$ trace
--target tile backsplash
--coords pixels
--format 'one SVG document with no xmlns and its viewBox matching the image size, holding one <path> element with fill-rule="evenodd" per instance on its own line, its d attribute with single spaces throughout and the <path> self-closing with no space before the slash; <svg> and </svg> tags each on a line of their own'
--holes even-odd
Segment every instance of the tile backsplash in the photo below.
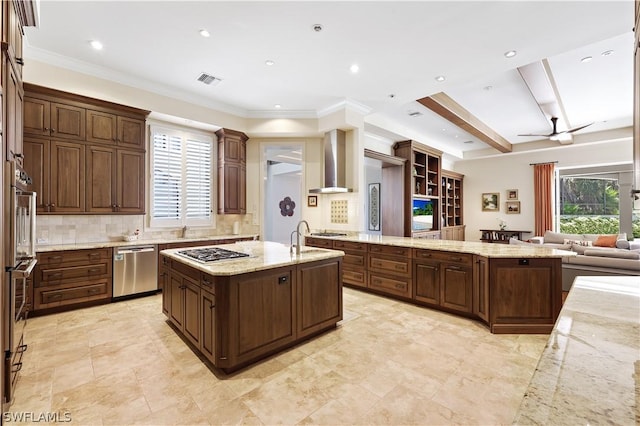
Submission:
<svg viewBox="0 0 640 426">
<path fill-rule="evenodd" d="M 37 217 L 36 236 L 38 244 L 72 244 L 93 242 L 120 241 L 123 234 L 133 234 L 136 230 L 140 231 L 142 239 L 169 239 L 181 236 L 183 228 L 149 228 L 145 226 L 146 219 L 145 215 L 41 215 Z M 239 223 L 238 230 L 240 234 L 259 234 L 259 226 L 253 224 L 252 214 L 243 215 L 216 215 L 216 227 L 187 227 L 186 237 L 201 237 L 223 235 L 232 235 L 235 221 Z"/>
</svg>

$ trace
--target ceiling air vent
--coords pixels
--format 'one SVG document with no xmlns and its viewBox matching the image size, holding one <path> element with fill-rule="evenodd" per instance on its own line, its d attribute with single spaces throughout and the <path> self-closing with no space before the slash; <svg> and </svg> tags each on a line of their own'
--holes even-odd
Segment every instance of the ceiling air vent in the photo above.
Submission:
<svg viewBox="0 0 640 426">
<path fill-rule="evenodd" d="M 423 115 L 421 112 L 417 111 L 409 111 L 408 114 L 409 116 L 414 117 L 420 116 Z"/>
<path fill-rule="evenodd" d="M 205 84 L 210 85 L 217 85 L 221 80 L 221 79 L 209 74 L 203 72 L 198 76 L 197 80 Z"/>
</svg>

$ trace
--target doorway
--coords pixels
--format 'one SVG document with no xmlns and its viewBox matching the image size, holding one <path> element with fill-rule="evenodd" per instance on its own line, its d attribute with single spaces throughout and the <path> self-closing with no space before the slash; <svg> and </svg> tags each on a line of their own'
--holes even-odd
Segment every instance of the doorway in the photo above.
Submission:
<svg viewBox="0 0 640 426">
<path fill-rule="evenodd" d="M 264 146 L 262 155 L 264 190 L 263 210 L 264 214 L 263 223 L 263 240 L 289 244 L 291 232 L 295 230 L 298 223 L 302 219 L 303 197 L 303 167 L 302 163 L 303 153 L 303 144 L 299 144 L 273 145 Z"/>
</svg>

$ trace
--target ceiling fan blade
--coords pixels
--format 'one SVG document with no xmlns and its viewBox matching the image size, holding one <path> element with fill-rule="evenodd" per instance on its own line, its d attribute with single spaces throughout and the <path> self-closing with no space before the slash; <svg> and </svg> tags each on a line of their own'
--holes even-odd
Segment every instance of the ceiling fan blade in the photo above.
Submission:
<svg viewBox="0 0 640 426">
<path fill-rule="evenodd" d="M 588 124 L 574 128 L 570 129 L 565 132 L 569 133 L 572 133 L 578 131 L 587 127 L 595 123 L 590 123 Z"/>
<path fill-rule="evenodd" d="M 549 133 L 551 134 L 519 134 L 516 136 L 531 137 L 535 136 L 540 137 L 548 137 L 553 136 L 554 133 Z"/>
</svg>

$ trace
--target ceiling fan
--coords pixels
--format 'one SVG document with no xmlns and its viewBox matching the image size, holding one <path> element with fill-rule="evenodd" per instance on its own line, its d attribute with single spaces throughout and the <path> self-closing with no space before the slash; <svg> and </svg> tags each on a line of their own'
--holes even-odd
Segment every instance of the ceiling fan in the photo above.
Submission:
<svg viewBox="0 0 640 426">
<path fill-rule="evenodd" d="M 552 123 L 553 129 L 552 133 L 544 134 L 518 134 L 518 136 L 537 136 L 546 137 L 552 140 L 560 140 L 561 136 L 565 134 L 570 134 L 585 128 L 593 124 L 591 123 L 570 129 L 558 132 L 557 129 L 557 125 L 558 117 L 551 117 L 550 119 Z"/>
</svg>

